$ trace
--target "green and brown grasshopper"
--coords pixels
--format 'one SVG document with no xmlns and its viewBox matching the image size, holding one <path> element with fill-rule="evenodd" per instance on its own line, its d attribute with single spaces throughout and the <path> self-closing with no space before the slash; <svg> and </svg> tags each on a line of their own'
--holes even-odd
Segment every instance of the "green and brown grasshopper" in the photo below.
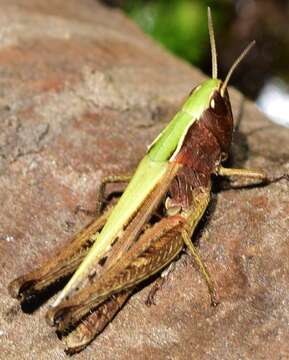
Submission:
<svg viewBox="0 0 289 360">
<path fill-rule="evenodd" d="M 229 176 L 234 175 L 248 177 L 262 181 L 266 180 L 266 175 L 260 171 L 224 168 L 221 164 L 228 156 L 232 138 L 233 126 L 232 112 L 227 87 L 230 78 L 235 68 L 251 48 L 253 43 L 248 46 L 232 66 L 224 82 L 217 78 L 217 59 L 214 34 L 210 10 L 208 8 L 208 18 L 212 57 L 212 77 L 193 89 L 181 109 L 151 145 L 131 178 L 120 176 L 107 177 L 102 183 L 98 205 L 100 212 L 102 195 L 106 183 L 130 181 L 116 205 L 107 209 L 92 223 L 75 237 L 73 241 L 40 267 L 10 283 L 9 288 L 10 295 L 22 301 L 29 300 L 60 279 L 72 275 L 70 280 L 58 296 L 46 315 L 47 322 L 59 331 L 64 333 L 73 326 L 74 330 L 65 338 L 68 353 L 72 353 L 81 350 L 99 334 L 132 293 L 138 284 L 167 267 L 186 245 L 196 260 L 207 282 L 213 304 L 217 303 L 215 293 L 210 276 L 191 241 L 192 234 L 203 215 L 210 201 L 212 175 Z M 157 220 L 151 221 L 157 215 Z"/>
</svg>

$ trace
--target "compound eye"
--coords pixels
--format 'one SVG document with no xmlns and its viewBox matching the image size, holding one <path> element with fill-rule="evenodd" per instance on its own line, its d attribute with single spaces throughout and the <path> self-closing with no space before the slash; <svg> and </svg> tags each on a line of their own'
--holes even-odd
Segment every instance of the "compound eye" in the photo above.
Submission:
<svg viewBox="0 0 289 360">
<path fill-rule="evenodd" d="M 216 91 L 213 95 L 210 101 L 210 110 L 215 114 L 219 116 L 225 116 L 227 113 L 227 108 L 226 104 L 224 100 L 218 91 Z"/>
</svg>

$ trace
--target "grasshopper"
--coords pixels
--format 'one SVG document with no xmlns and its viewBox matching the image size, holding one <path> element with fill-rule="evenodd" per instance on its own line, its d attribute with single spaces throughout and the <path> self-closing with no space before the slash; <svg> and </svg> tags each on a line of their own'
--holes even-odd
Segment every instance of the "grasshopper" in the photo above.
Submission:
<svg viewBox="0 0 289 360">
<path fill-rule="evenodd" d="M 221 163 L 227 159 L 232 139 L 233 125 L 233 118 L 227 86 L 232 73 L 254 44 L 250 43 L 233 64 L 224 81 L 218 80 L 217 67 L 217 56 L 211 12 L 208 7 L 208 23 L 212 60 L 212 78 L 195 87 L 179 111 L 149 147 L 144 157 L 139 164 L 133 176 L 111 176 L 104 179 L 99 192 L 98 207 L 99 217 L 80 233 L 66 246 L 39 268 L 12 281 L 9 286 L 11 296 L 22 301 L 28 301 L 60 279 L 72 276 L 45 315 L 48 324 L 55 327 L 61 333 L 65 334 L 69 330 L 73 329 L 65 338 L 67 352 L 73 353 L 81 350 L 99 334 L 136 289 L 137 285 L 168 266 L 186 246 L 195 259 L 208 286 L 212 304 L 217 304 L 216 294 L 210 275 L 191 240 L 192 236 L 210 201 L 212 175 L 227 176 L 241 176 L 262 182 L 268 179 L 263 171 L 240 169 L 224 168 Z M 105 185 L 110 182 L 128 182 L 127 187 L 115 206 L 106 209 L 101 213 Z M 151 221 L 154 216 L 157 220 Z"/>
</svg>

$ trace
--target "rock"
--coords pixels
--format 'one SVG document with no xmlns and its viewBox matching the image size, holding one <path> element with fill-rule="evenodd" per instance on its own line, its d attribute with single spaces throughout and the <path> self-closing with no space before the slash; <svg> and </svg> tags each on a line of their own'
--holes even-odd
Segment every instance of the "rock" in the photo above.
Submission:
<svg viewBox="0 0 289 360">
<path fill-rule="evenodd" d="M 50 302 L 46 302 L 31 315 L 24 313 L 7 292 L 7 284 L 17 276 L 29 270 L 50 255 L 53 249 L 69 239 L 76 231 L 92 220 L 90 216 L 73 211 L 80 205 L 93 210 L 98 186 L 102 175 L 130 172 L 135 167 L 150 143 L 178 108 L 192 87 L 205 78 L 203 74 L 161 49 L 119 11 L 108 9 L 91 0 L 76 1 L 2 0 L 0 15 L 1 38 L 0 63 L 1 74 L 0 123 L 0 252 L 1 256 L 0 305 L 0 335 L 1 359 L 64 359 L 63 346 L 52 329 L 45 324 L 44 315 Z M 200 252 L 212 274 L 221 304 L 215 308 L 211 308 L 206 286 L 192 259 L 186 253 L 178 260 L 176 268 L 156 298 L 156 306 L 146 307 L 145 301 L 149 291 L 149 286 L 135 295 L 99 337 L 74 359 L 184 359 L 285 359 L 289 352 L 288 242 L 289 210 L 288 183 L 284 180 L 265 187 L 237 190 L 217 191 L 212 197 L 212 204 L 197 236 Z M 246 99 L 240 130 L 235 137 L 232 158 L 233 166 L 260 167 L 274 175 L 289 171 L 289 131 L 270 122 Z M 243 96 L 231 89 L 231 97 L 235 116 L 239 111 Z"/>
</svg>

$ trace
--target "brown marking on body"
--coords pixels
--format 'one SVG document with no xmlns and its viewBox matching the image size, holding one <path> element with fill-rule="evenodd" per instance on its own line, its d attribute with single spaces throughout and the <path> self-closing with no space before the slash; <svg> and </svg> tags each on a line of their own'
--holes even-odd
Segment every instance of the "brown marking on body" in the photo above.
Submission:
<svg viewBox="0 0 289 360">
<path fill-rule="evenodd" d="M 210 106 L 203 114 L 200 120 L 205 126 L 213 135 L 217 140 L 219 144 L 223 154 L 227 156 L 231 145 L 232 140 L 233 124 L 233 118 L 229 96 L 229 95 L 226 89 L 223 97 L 221 96 L 219 91 L 215 91 L 210 101 L 210 105 L 214 102 L 214 107 Z"/>
<path fill-rule="evenodd" d="M 232 138 L 233 126 L 233 117 L 228 92 L 226 91 L 223 98 L 219 91 L 215 91 L 210 100 L 210 104 L 209 108 L 205 110 L 199 120 L 193 124 L 187 133 L 181 148 L 175 159 L 175 161 L 183 165 L 178 172 L 170 187 L 169 194 L 171 198 L 170 205 L 187 209 L 192 203 L 193 190 L 197 188 L 206 188 L 210 180 L 211 176 L 223 159 L 227 158 Z"/>
</svg>

